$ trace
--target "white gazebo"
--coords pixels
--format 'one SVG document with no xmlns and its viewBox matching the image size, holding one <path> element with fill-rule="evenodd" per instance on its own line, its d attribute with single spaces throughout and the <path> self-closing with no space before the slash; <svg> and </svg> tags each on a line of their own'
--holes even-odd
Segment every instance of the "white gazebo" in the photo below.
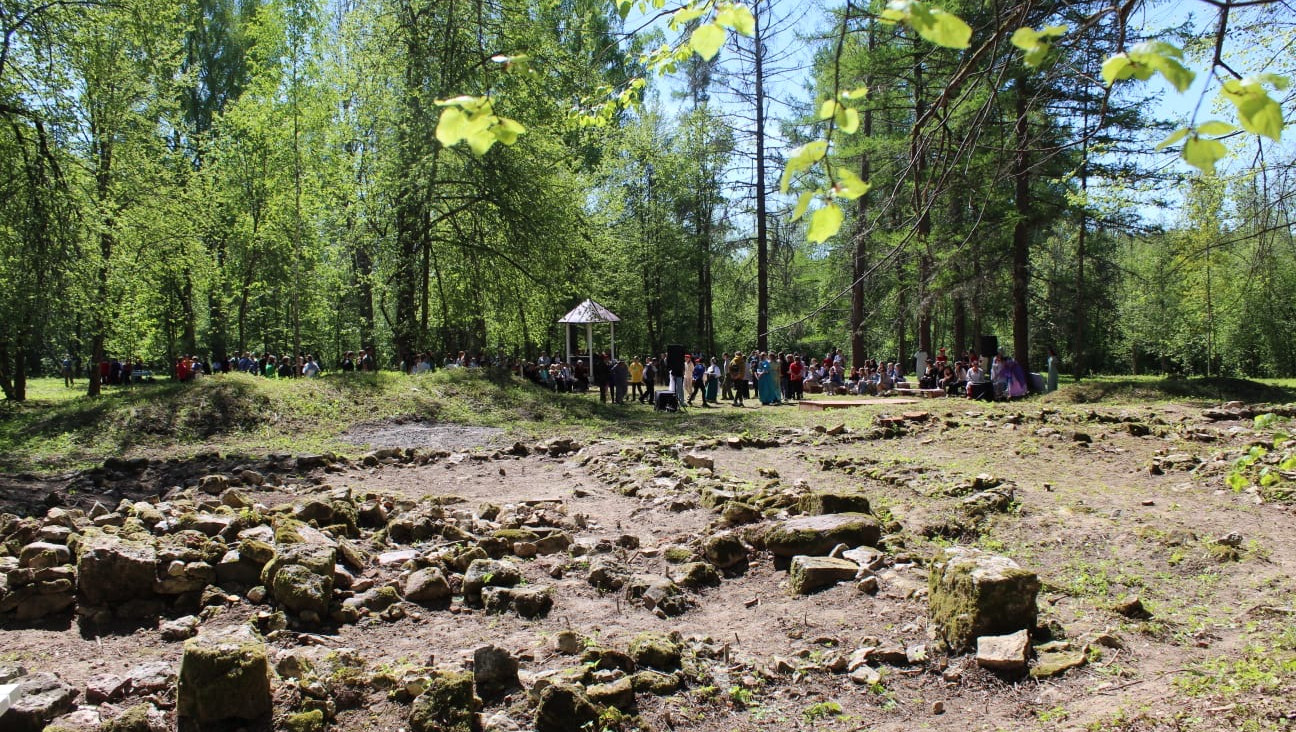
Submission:
<svg viewBox="0 0 1296 732">
<path fill-rule="evenodd" d="M 619 317 L 606 308 L 591 299 L 586 299 L 559 320 L 565 327 L 567 360 L 569 364 L 572 360 L 572 325 L 585 324 L 586 332 L 590 372 L 593 373 L 593 357 L 594 353 L 593 338 L 593 325 L 607 323 L 610 327 L 611 354 L 615 359 L 615 323 L 620 321 Z"/>
</svg>

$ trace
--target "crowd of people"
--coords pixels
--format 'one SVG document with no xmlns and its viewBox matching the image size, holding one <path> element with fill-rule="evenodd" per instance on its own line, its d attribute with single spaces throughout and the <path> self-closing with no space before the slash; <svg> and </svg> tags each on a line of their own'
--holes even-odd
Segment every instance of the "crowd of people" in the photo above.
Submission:
<svg viewBox="0 0 1296 732">
<path fill-rule="evenodd" d="M 943 391 L 946 395 L 985 399 L 1010 399 L 1024 396 L 1032 386 L 1023 368 L 1012 358 L 1000 353 L 983 359 L 973 351 L 951 358 L 943 347 L 929 362 L 924 352 L 916 353 L 915 374 L 910 377 L 901 361 L 880 362 L 869 358 L 857 366 L 848 366 L 839 347 L 819 357 L 786 352 L 726 353 L 711 357 L 701 353 L 686 353 L 676 375 L 672 374 L 665 354 L 621 360 L 605 352 L 566 361 L 543 354 L 535 361 L 520 365 L 520 374 L 541 386 L 559 392 L 599 391 L 601 401 L 624 405 L 628 399 L 654 405 L 656 391 L 673 391 L 681 403 L 709 408 L 724 402 L 743 407 L 751 398 L 766 406 L 798 401 L 810 392 L 831 395 L 890 396 L 904 390 Z M 1057 388 L 1056 354 L 1050 349 L 1048 382 L 1036 374 L 1038 392 Z"/>
<path fill-rule="evenodd" d="M 655 405 L 658 391 L 674 392 L 677 403 L 711 408 L 723 402 L 744 407 L 750 399 L 767 406 L 800 401 L 806 394 L 847 395 L 883 397 L 909 390 L 939 391 L 948 395 L 984 399 L 1013 399 L 1034 391 L 1051 391 L 1057 388 L 1057 353 L 1049 351 L 1047 380 L 1038 374 L 1028 374 L 1014 359 L 1001 353 L 983 358 L 973 351 L 950 357 L 944 347 L 929 361 L 925 352 L 915 353 L 914 376 L 910 376 L 902 362 L 869 359 L 850 367 L 840 348 L 834 348 L 820 357 L 794 352 L 725 353 L 708 356 L 702 353 L 686 353 L 672 374 L 666 354 L 622 360 L 607 352 L 565 360 L 543 354 L 534 361 L 460 351 L 442 356 L 427 350 L 398 365 L 402 372 L 417 375 L 441 369 L 504 368 L 554 392 L 599 392 L 601 401 L 622 404 L 632 401 Z M 171 376 L 178 381 L 190 381 L 205 374 L 241 372 L 271 378 L 313 378 L 324 373 L 320 362 L 309 352 L 295 356 L 245 352 L 222 359 L 203 360 L 193 355 L 176 358 Z M 128 384 L 154 375 L 137 362 L 109 358 L 91 366 L 105 385 Z M 335 368 L 340 372 L 376 372 L 379 364 L 373 346 L 340 355 Z M 72 386 L 78 365 L 70 356 L 61 363 L 66 386 Z"/>
</svg>

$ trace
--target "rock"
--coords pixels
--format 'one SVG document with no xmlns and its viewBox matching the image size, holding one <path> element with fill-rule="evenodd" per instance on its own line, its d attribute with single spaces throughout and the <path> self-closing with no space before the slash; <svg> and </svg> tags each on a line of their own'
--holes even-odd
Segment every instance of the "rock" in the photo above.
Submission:
<svg viewBox="0 0 1296 732">
<path fill-rule="evenodd" d="M 859 493 L 839 492 L 819 492 L 801 496 L 798 502 L 798 507 L 801 513 L 809 515 L 820 515 L 844 513 L 862 513 L 866 514 L 870 512 L 870 504 L 867 497 Z"/>
<path fill-rule="evenodd" d="M 712 457 L 695 452 L 691 452 L 684 455 L 681 460 L 686 467 L 697 469 L 707 469 L 714 470 L 714 461 Z"/>
<path fill-rule="evenodd" d="M 511 563 L 499 560 L 474 559 L 467 568 L 463 581 L 463 592 L 465 604 L 481 607 L 482 603 L 482 588 L 487 586 L 496 587 L 513 587 L 521 582 L 521 574 L 517 567 Z"/>
<path fill-rule="evenodd" d="M 326 615 L 332 596 L 336 558 L 337 554 L 336 547 L 324 544 L 290 544 L 279 547 L 275 555 L 262 569 L 261 578 L 273 598 L 288 610 L 300 614 L 309 612 L 321 617 Z"/>
<path fill-rule="evenodd" d="M 88 703 L 97 705 L 106 702 L 118 701 L 126 696 L 130 690 L 131 684 L 130 680 L 113 674 L 98 674 L 89 678 L 86 683 L 85 698 Z"/>
<path fill-rule="evenodd" d="M 632 640 L 629 646 L 629 653 L 637 667 L 648 667 L 664 671 L 670 671 L 680 668 L 681 662 L 681 649 L 678 643 L 662 633 L 645 632 L 638 635 Z"/>
<path fill-rule="evenodd" d="M 168 732 L 169 728 L 164 714 L 152 704 L 145 702 L 134 705 L 118 716 L 104 723 L 99 732 Z"/>
<path fill-rule="evenodd" d="M 327 577 L 313 572 L 304 565 L 292 564 L 282 568 L 277 572 L 268 588 L 273 596 L 285 609 L 298 614 L 314 613 L 315 617 L 321 617 L 327 613 L 329 601 L 332 593 L 333 578 L 331 572 Z"/>
<path fill-rule="evenodd" d="M 718 586 L 722 581 L 714 565 L 704 562 L 689 562 L 678 566 L 678 583 L 685 587 L 694 588 L 705 586 Z"/>
<path fill-rule="evenodd" d="M 448 604 L 452 594 L 449 584 L 441 570 L 437 568 L 427 568 L 416 571 L 407 577 L 404 584 L 404 597 L 408 601 L 427 606 L 435 606 Z"/>
<path fill-rule="evenodd" d="M 877 576 L 867 576 L 860 579 L 856 586 L 857 590 L 861 593 L 871 595 L 876 595 L 880 589 Z"/>
<path fill-rule="evenodd" d="M 1085 652 L 1081 649 L 1067 649 L 1052 651 L 1043 651 L 1038 653 L 1035 664 L 1030 668 L 1030 677 L 1035 678 L 1046 678 L 1062 674 L 1071 669 L 1082 666 L 1088 661 Z"/>
<path fill-rule="evenodd" d="M 943 551 L 932 563 L 929 579 L 929 615 L 938 635 L 952 650 L 959 651 L 970 648 L 979 636 L 1003 634 L 1035 627 L 1038 612 L 1036 602 L 1040 582 L 1035 574 L 1023 569 L 1009 558 L 962 547 L 953 547 Z"/>
<path fill-rule="evenodd" d="M 554 602 L 552 594 L 548 587 L 524 587 L 511 590 L 512 609 L 521 617 L 530 619 L 546 616 L 552 609 Z"/>
<path fill-rule="evenodd" d="M 849 678 L 856 684 L 867 686 L 873 686 L 881 683 L 882 679 L 881 672 L 867 665 L 860 665 L 849 673 Z"/>
<path fill-rule="evenodd" d="M 687 611 L 690 606 L 690 602 L 678 585 L 666 577 L 650 575 L 637 575 L 631 580 L 628 593 L 632 599 L 640 599 L 647 610 L 659 610 L 666 616 L 678 616 Z"/>
<path fill-rule="evenodd" d="M 161 661 L 145 662 L 132 668 L 126 677 L 132 694 L 143 695 L 168 691 L 174 687 L 177 681 L 177 673 L 172 663 Z"/>
<path fill-rule="evenodd" d="M 721 513 L 722 519 L 727 525 L 735 526 L 759 522 L 763 517 L 761 511 L 750 504 L 738 501 L 729 501 L 724 504 Z"/>
<path fill-rule="evenodd" d="M 1025 670 L 1029 648 L 1029 632 L 1023 629 L 1009 635 L 991 636 L 981 636 L 976 639 L 976 662 L 980 667 L 1002 672 L 1021 672 Z"/>
<path fill-rule="evenodd" d="M 537 553 L 541 555 L 547 555 L 565 552 L 572 545 L 572 537 L 566 532 L 558 531 L 537 539 L 534 544 Z"/>
<path fill-rule="evenodd" d="M 603 592 L 611 592 L 621 589 L 631 577 L 631 572 L 628 566 L 612 557 L 608 556 L 600 556 L 592 560 L 587 580 L 591 585 Z"/>
<path fill-rule="evenodd" d="M 714 565 L 721 569 L 729 569 L 746 561 L 748 557 L 747 548 L 738 536 L 730 532 L 721 532 L 710 536 L 704 541 L 702 549 L 703 556 Z"/>
<path fill-rule="evenodd" d="M 429 678 L 426 689 L 413 702 L 409 717 L 410 732 L 476 732 L 481 728 L 477 713 L 481 706 L 481 700 L 474 693 L 472 674 L 457 672 L 439 672 Z"/>
<path fill-rule="evenodd" d="M 264 643 L 246 624 L 207 631 L 185 643 L 178 679 L 177 714 L 181 730 L 190 729 L 203 730 L 214 723 L 228 720 L 260 720 L 268 718 L 272 711 L 270 669 Z"/>
<path fill-rule="evenodd" d="M 801 595 L 809 594 L 819 589 L 837 584 L 839 582 L 854 579 L 859 568 L 855 563 L 848 560 L 829 557 L 795 556 L 791 561 L 789 577 L 792 592 Z"/>
<path fill-rule="evenodd" d="M 875 572 L 883 568 L 886 563 L 886 554 L 880 550 L 872 547 L 859 547 L 841 552 L 841 558 L 855 562 L 863 570 Z"/>
<path fill-rule="evenodd" d="M 599 710 L 591 701 L 580 686 L 562 683 L 554 683 L 545 687 L 540 694 L 534 721 L 535 732 L 568 732 L 587 728 L 596 728 L 599 720 Z"/>
<path fill-rule="evenodd" d="M 153 598 L 156 575 L 157 555 L 155 547 L 146 542 L 130 540 L 109 534 L 95 533 L 84 537 L 80 545 L 77 560 L 77 591 L 79 604 L 89 607 L 114 607 L 132 600 Z"/>
<path fill-rule="evenodd" d="M 1112 611 L 1125 617 L 1138 620 L 1147 620 L 1152 618 L 1152 613 L 1146 609 L 1139 597 L 1134 597 L 1117 603 L 1112 606 Z"/>
<path fill-rule="evenodd" d="M 226 476 L 217 474 L 213 474 L 201 477 L 198 486 L 201 491 L 213 496 L 218 496 L 229 488 L 229 483 Z"/>
<path fill-rule="evenodd" d="M 380 567 L 386 567 L 395 565 L 399 565 L 417 558 L 419 554 L 418 550 L 410 549 L 404 549 L 380 554 L 377 558 L 377 562 Z"/>
<path fill-rule="evenodd" d="M 163 640 L 172 641 L 179 641 L 194 637 L 198 633 L 199 625 L 199 620 L 196 616 L 188 615 L 174 620 L 162 623 L 159 627 L 160 634 Z"/>
<path fill-rule="evenodd" d="M 662 696 L 675 693 L 683 683 L 679 673 L 664 673 L 652 670 L 640 670 L 631 677 L 634 690 L 638 692 Z"/>
<path fill-rule="evenodd" d="M 486 645 L 475 650 L 473 656 L 473 675 L 478 694 L 484 698 L 493 698 L 498 697 L 519 686 L 519 679 L 518 675 L 519 663 L 517 659 L 505 650 L 492 645 Z"/>
<path fill-rule="evenodd" d="M 254 503 L 246 494 L 234 488 L 230 488 L 220 494 L 220 501 L 222 505 L 238 510 L 253 507 Z"/>
<path fill-rule="evenodd" d="M 325 714 L 322 709 L 312 709 L 310 710 L 287 715 L 280 721 L 278 729 L 284 732 L 324 732 L 327 728 Z"/>
<path fill-rule="evenodd" d="M 0 728 L 8 732 L 40 732 L 55 718 L 70 711 L 78 692 L 53 673 L 33 673 L 15 680 L 17 688 L 17 697 L 10 708 L 0 716 Z"/>
<path fill-rule="evenodd" d="M 585 647 L 584 642 L 576 631 L 569 629 L 565 629 L 558 632 L 554 644 L 556 650 L 566 655 L 573 655 L 582 651 Z"/>
<path fill-rule="evenodd" d="M 633 711 L 635 707 L 635 692 L 632 680 L 628 675 L 607 683 L 591 685 L 586 689 L 591 702 L 600 705 L 614 707 L 622 711 L 629 712 Z"/>
<path fill-rule="evenodd" d="M 111 723 L 105 726 L 102 716 L 97 708 L 87 707 L 56 717 L 45 729 L 54 732 L 102 732 L 110 727 Z M 146 727 L 142 732 L 150 732 Z M 116 732 L 121 732 L 119 728 Z"/>
<path fill-rule="evenodd" d="M 1002 487 L 978 492 L 964 498 L 961 502 L 961 509 L 970 516 L 984 516 L 991 513 L 1001 513 L 1009 510 L 1015 497 L 1014 490 Z"/>
<path fill-rule="evenodd" d="M 34 542 L 22 547 L 19 556 L 19 566 L 23 568 L 42 569 L 63 565 L 71 562 L 71 552 L 66 545 L 44 542 Z"/>
<path fill-rule="evenodd" d="M 881 526 L 872 516 L 859 513 L 839 513 L 793 518 L 771 528 L 764 536 L 766 548 L 776 556 L 790 558 L 798 555 L 823 556 L 840 543 L 853 547 L 876 545 L 881 536 Z"/>
</svg>

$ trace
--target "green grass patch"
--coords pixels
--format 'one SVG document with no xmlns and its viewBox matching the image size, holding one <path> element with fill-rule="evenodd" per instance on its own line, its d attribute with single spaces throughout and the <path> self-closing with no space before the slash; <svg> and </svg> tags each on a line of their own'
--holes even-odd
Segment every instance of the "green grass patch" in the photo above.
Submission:
<svg viewBox="0 0 1296 732">
<path fill-rule="evenodd" d="M 1296 379 L 1275 379 L 1257 380 L 1227 377 L 1208 377 L 1189 378 L 1150 376 L 1104 376 L 1090 378 L 1060 387 L 1058 391 L 1044 397 L 1044 401 L 1070 403 L 1096 403 L 1100 402 L 1137 403 L 1160 401 L 1187 401 L 1204 405 L 1237 400 L 1252 403 L 1283 403 L 1296 401 Z"/>
</svg>

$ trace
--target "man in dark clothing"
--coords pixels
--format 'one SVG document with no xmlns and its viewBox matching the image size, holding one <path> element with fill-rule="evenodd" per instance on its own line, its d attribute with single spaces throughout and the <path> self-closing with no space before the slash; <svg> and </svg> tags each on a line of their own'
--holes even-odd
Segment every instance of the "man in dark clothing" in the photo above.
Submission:
<svg viewBox="0 0 1296 732">
<path fill-rule="evenodd" d="M 611 373 L 610 366 L 606 357 L 604 354 L 596 354 L 594 358 L 593 367 L 593 376 L 595 383 L 599 389 L 601 402 L 607 402 L 611 383 Z"/>
<path fill-rule="evenodd" d="M 649 357 L 645 362 L 643 377 L 645 392 L 639 399 L 640 403 L 655 404 L 655 398 L 654 394 L 657 381 L 657 362 L 655 358 Z"/>
<path fill-rule="evenodd" d="M 701 357 L 697 356 L 693 358 L 692 376 L 692 390 L 689 395 L 687 402 L 691 407 L 694 397 L 700 393 L 702 396 L 702 406 L 707 406 L 706 396 L 704 391 L 705 371 L 706 370 Z"/>
</svg>

